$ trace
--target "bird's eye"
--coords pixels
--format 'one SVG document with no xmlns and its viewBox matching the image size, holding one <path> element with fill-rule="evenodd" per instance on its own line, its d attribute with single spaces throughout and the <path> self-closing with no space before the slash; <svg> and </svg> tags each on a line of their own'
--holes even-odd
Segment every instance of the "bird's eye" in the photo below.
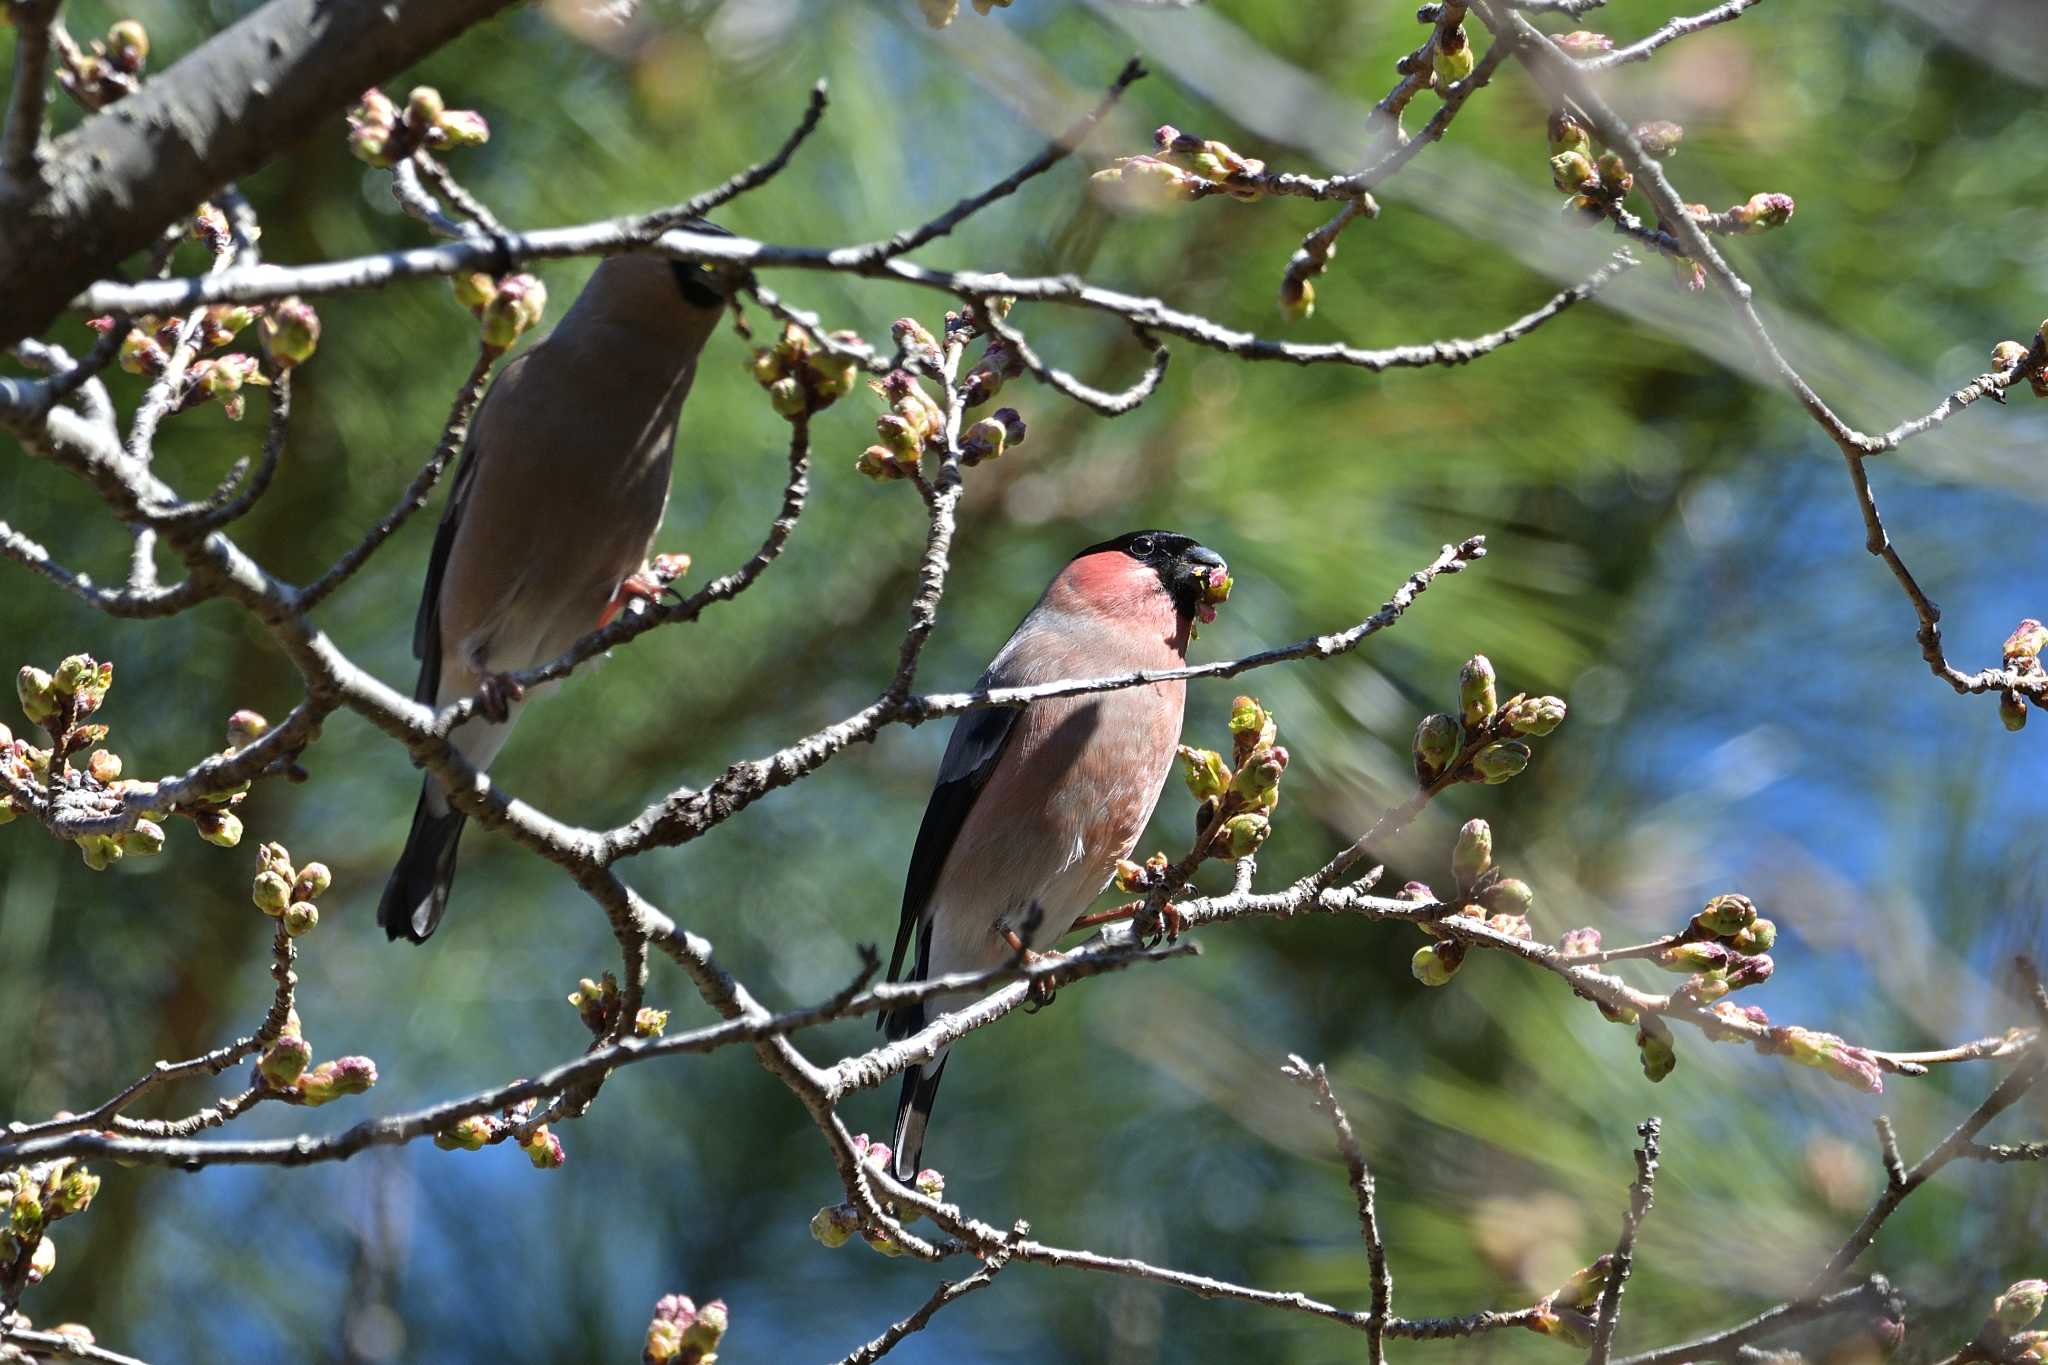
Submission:
<svg viewBox="0 0 2048 1365">
<path fill-rule="evenodd" d="M 1140 536 L 1132 541 L 1129 548 L 1129 552 L 1133 557 L 1142 558 L 1149 557 L 1153 552 L 1155 547 L 1153 538 L 1149 536 Z"/>
</svg>

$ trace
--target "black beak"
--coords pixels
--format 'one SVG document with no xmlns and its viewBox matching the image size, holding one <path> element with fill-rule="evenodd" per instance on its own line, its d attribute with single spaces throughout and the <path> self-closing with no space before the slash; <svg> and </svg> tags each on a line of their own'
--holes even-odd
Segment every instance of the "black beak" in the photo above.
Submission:
<svg viewBox="0 0 2048 1365">
<path fill-rule="evenodd" d="M 1226 562 L 1220 555 L 1204 546 L 1197 544 L 1191 546 L 1183 553 L 1182 558 L 1185 563 L 1204 568 L 1227 568 Z"/>
<path fill-rule="evenodd" d="M 1192 615 L 1202 615 L 1205 621 L 1213 616 L 1213 611 L 1204 612 L 1207 581 L 1212 571 L 1227 570 L 1227 563 L 1219 554 L 1199 544 L 1193 544 L 1179 554 L 1173 579 L 1173 594 L 1180 611 Z"/>
</svg>

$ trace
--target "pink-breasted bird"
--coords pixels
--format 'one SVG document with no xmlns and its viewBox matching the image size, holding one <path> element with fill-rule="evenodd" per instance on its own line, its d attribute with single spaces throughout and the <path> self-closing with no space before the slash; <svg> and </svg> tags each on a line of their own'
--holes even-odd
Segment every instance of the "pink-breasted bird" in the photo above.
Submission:
<svg viewBox="0 0 2048 1365">
<path fill-rule="evenodd" d="M 889 978 L 915 980 L 998 967 L 1015 956 L 1014 934 L 1033 952 L 1047 949 L 1068 932 L 1142 836 L 1169 775 L 1182 729 L 1185 683 L 1173 680 L 1120 690 L 1043 700 L 1023 709 L 987 708 L 957 718 L 912 854 Z M 1206 588 L 1226 571 L 1223 558 L 1184 535 L 1147 529 L 1082 550 L 1056 577 L 977 682 L 977 688 L 1010 687 L 1182 666 L 1194 621 L 1213 617 Z M 925 1131 L 948 1054 L 906 1072 L 898 1106 L 893 1159 L 897 1177 L 910 1181 L 919 1167 Z M 909 1037 L 935 1017 L 974 998 L 971 993 L 938 998 L 886 1014 L 880 1023 L 890 1038 Z M 914 936 L 917 954 L 907 973 L 904 962 Z"/>
<path fill-rule="evenodd" d="M 525 696 L 503 684 L 503 675 L 550 662 L 617 612 L 629 594 L 654 595 L 660 587 L 639 575 L 666 509 L 678 419 L 701 353 L 727 305 L 720 281 L 704 268 L 651 254 L 623 254 L 603 261 L 551 334 L 506 366 L 477 412 L 431 555 L 412 645 L 422 663 L 414 699 L 438 707 L 481 692 L 487 714 L 454 731 L 452 742 L 477 768 L 487 767 L 508 738 Z M 377 918 L 391 938 L 425 942 L 446 911 L 463 817 L 431 776 L 425 779 L 407 843 L 382 895 Z M 723 231 L 698 219 L 684 226 L 703 234 Z"/>
</svg>

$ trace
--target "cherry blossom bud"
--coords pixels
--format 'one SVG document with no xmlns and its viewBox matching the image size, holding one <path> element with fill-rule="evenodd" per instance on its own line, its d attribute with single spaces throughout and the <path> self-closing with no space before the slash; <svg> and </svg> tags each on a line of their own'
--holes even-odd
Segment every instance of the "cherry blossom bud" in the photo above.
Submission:
<svg viewBox="0 0 2048 1365">
<path fill-rule="evenodd" d="M 913 1182 L 916 1189 L 928 1198 L 936 1201 L 942 1198 L 945 1188 L 945 1179 L 941 1172 L 931 1168 L 918 1171 Z"/>
<path fill-rule="evenodd" d="M 484 344 L 497 349 L 508 347 L 521 335 L 539 323 L 544 313 L 547 295 L 545 287 L 539 279 L 529 274 L 518 273 L 499 281 L 495 292 L 483 308 L 481 316 L 481 333 Z"/>
<path fill-rule="evenodd" d="M 1628 193 L 1633 185 L 1633 177 L 1624 160 L 1615 152 L 1607 151 L 1598 158 L 1596 166 L 1602 189 L 1609 194 L 1617 197 Z"/>
<path fill-rule="evenodd" d="M 1476 728 L 1487 723 L 1497 709 L 1496 673 L 1489 659 L 1483 655 L 1475 655 L 1462 666 L 1459 678 L 1459 690 L 1461 713 L 1465 726 Z"/>
<path fill-rule="evenodd" d="M 1675 153 L 1684 135 L 1684 130 L 1679 124 L 1668 121 L 1656 121 L 1639 124 L 1634 130 L 1636 138 L 1648 155 L 1659 160 L 1667 159 Z"/>
<path fill-rule="evenodd" d="M 1503 725 L 1514 734 L 1541 737 L 1552 733 L 1566 717 L 1566 704 L 1562 699 L 1551 696 L 1524 697 L 1507 707 L 1503 716 Z"/>
<path fill-rule="evenodd" d="M 1668 970 L 1686 974 L 1720 969 L 1728 965 L 1731 956 L 1728 949 L 1719 943 L 1701 942 L 1685 942 L 1665 949 L 1653 960 Z"/>
<path fill-rule="evenodd" d="M 836 1249 L 844 1245 L 859 1230 L 860 1222 L 858 1212 L 849 1204 L 843 1203 L 820 1208 L 811 1221 L 810 1228 L 812 1238 L 829 1249 Z"/>
<path fill-rule="evenodd" d="M 670 1014 L 668 1010 L 659 1010 L 648 1007 L 641 1007 L 636 1013 L 633 1024 L 633 1036 L 641 1038 L 651 1038 L 661 1036 L 665 1030 Z"/>
<path fill-rule="evenodd" d="M 274 366 L 282 371 L 307 361 L 316 350 L 321 332 L 320 318 L 312 306 L 294 295 L 270 306 L 262 320 L 260 339 Z"/>
<path fill-rule="evenodd" d="M 1774 970 L 1774 961 L 1770 956 L 1762 954 L 1739 957 L 1728 969 L 1727 982 L 1730 989 L 1742 989 L 1749 986 L 1760 984 L 1771 976 Z"/>
<path fill-rule="evenodd" d="M 2036 1278 L 2016 1282 L 1994 1301 L 1991 1311 L 1991 1317 L 2003 1332 L 2009 1335 L 2024 1329 L 2039 1316 L 2048 1300 L 2048 1280 Z"/>
<path fill-rule="evenodd" d="M 1007 441 L 1007 428 L 1002 424 L 988 417 L 975 423 L 961 436 L 961 464 L 972 467 L 986 460 L 994 460 L 1003 454 Z"/>
<path fill-rule="evenodd" d="M 300 1036 L 282 1036 L 273 1042 L 260 1057 L 257 1066 L 259 1074 L 265 1083 L 278 1089 L 289 1089 L 295 1086 L 311 1062 L 312 1051 L 310 1045 Z"/>
<path fill-rule="evenodd" d="M 1468 888 L 1493 866 L 1493 836 L 1489 825 L 1484 819 L 1474 819 L 1467 822 L 1461 829 L 1452 853 L 1452 869 L 1455 880 L 1461 888 Z"/>
<path fill-rule="evenodd" d="M 1496 932 L 1510 937 L 1533 942 L 1533 929 L 1525 915 L 1510 913 L 1496 913 L 1488 916 L 1485 923 Z"/>
<path fill-rule="evenodd" d="M 1777 932 L 1774 922 L 1768 919 L 1759 917 L 1730 939 L 1731 945 L 1738 953 L 1753 955 L 1768 952 L 1775 944 Z"/>
<path fill-rule="evenodd" d="M 1444 940 L 1426 945 L 1416 951 L 1411 960 L 1411 971 L 1416 980 L 1426 987 L 1440 987 L 1448 984 L 1462 965 L 1466 955 L 1466 949 L 1463 943 L 1453 940 Z"/>
<path fill-rule="evenodd" d="M 312 900 L 326 891 L 331 885 L 332 880 L 330 871 L 323 863 L 310 862 L 299 869 L 291 891 L 293 900 Z"/>
<path fill-rule="evenodd" d="M 896 320 L 891 327 L 891 335 L 896 344 L 907 352 L 922 355 L 929 359 L 935 359 L 941 354 L 938 342 L 924 326 L 914 318 L 904 317 Z"/>
<path fill-rule="evenodd" d="M 227 720 L 226 740 L 231 749 L 239 749 L 253 742 L 269 730 L 269 723 L 265 717 L 253 710 L 244 709 L 235 711 Z"/>
<path fill-rule="evenodd" d="M 770 385 L 768 389 L 771 405 L 777 414 L 787 418 L 794 418 L 808 412 L 809 400 L 799 380 L 793 376 L 788 376 Z"/>
<path fill-rule="evenodd" d="M 1248 813 L 1231 817 L 1224 825 L 1222 833 L 1223 851 L 1220 856 L 1231 861 L 1237 861 L 1255 852 L 1270 834 L 1270 821 L 1262 814 Z"/>
<path fill-rule="evenodd" d="M 1496 785 L 1507 781 L 1527 768 L 1532 754 L 1528 746 L 1518 741 L 1508 740 L 1488 745 L 1474 756 L 1473 765 L 1481 780 L 1490 785 Z"/>
<path fill-rule="evenodd" d="M 29 1284 L 40 1283 L 53 1273 L 56 1262 L 56 1244 L 46 1232 L 37 1243 L 32 1254 L 26 1278 Z"/>
<path fill-rule="evenodd" d="M 1248 696 L 1238 696 L 1233 702 L 1228 724 L 1232 736 L 1235 761 L 1242 763 L 1256 748 L 1272 746 L 1277 737 L 1277 725 L 1271 714 L 1258 701 Z"/>
<path fill-rule="evenodd" d="M 2007 689 L 2001 693 L 1998 709 L 2000 720 L 2008 731 L 2016 732 L 2024 728 L 2028 717 L 2028 709 L 2026 697 L 2017 691 Z"/>
<path fill-rule="evenodd" d="M 119 779 L 122 769 L 122 762 L 119 756 L 104 749 L 96 749 L 88 756 L 87 769 L 94 780 L 104 784 L 113 782 Z"/>
<path fill-rule="evenodd" d="M 1439 898 L 1428 885 L 1419 881 L 1408 881 L 1396 895 L 1395 899 L 1415 903 L 1424 904 L 1437 902 Z"/>
<path fill-rule="evenodd" d="M 161 853 L 167 841 L 166 833 L 162 826 L 153 820 L 144 818 L 138 820 L 133 828 L 113 837 L 123 854 L 137 856 L 151 856 Z"/>
<path fill-rule="evenodd" d="M 451 279 L 451 286 L 456 300 L 473 314 L 480 316 L 483 310 L 496 295 L 498 288 L 497 281 L 485 271 L 457 272 Z"/>
<path fill-rule="evenodd" d="M 1480 893 L 1479 900 L 1481 905 L 1488 910 L 1496 913 L 1525 917 L 1533 903 L 1533 890 L 1523 881 L 1513 878 L 1503 878 L 1489 886 Z"/>
<path fill-rule="evenodd" d="M 1426 784 L 1441 775 L 1460 750 L 1461 734 L 1458 722 L 1447 714 L 1430 714 L 1419 723 L 1413 742 L 1412 754 L 1418 779 Z"/>
<path fill-rule="evenodd" d="M 1660 1027 L 1660 1031 L 1653 1032 L 1646 1027 L 1639 1027 L 1636 1038 L 1641 1066 L 1645 1077 L 1653 1083 L 1660 1082 L 1671 1074 L 1676 1065 L 1675 1047 L 1671 1038 Z"/>
<path fill-rule="evenodd" d="M 533 1167 L 544 1170 L 557 1169 L 566 1164 L 566 1152 L 560 1140 L 543 1124 L 522 1147 Z"/>
<path fill-rule="evenodd" d="M 1695 918 L 1695 922 L 1704 932 L 1721 937 L 1731 937 L 1754 924 L 1757 919 L 1756 907 L 1749 898 L 1737 893 L 1726 893 L 1712 898 Z"/>
<path fill-rule="evenodd" d="M 1463 27 L 1459 25 L 1442 34 L 1436 46 L 1434 68 L 1440 87 L 1461 81 L 1471 74 L 1475 63 L 1474 52 Z"/>
<path fill-rule="evenodd" d="M 1178 748 L 1188 789 L 1198 802 L 1222 795 L 1229 785 L 1232 776 L 1219 754 L 1212 750 L 1198 749 L 1183 745 Z"/>
<path fill-rule="evenodd" d="M 696 1358 L 700 1363 L 714 1359 L 710 1352 L 715 1351 L 727 1329 L 729 1321 L 728 1310 L 722 1300 L 713 1299 L 698 1308 L 693 1320 L 683 1330 L 683 1344 L 686 1352 L 693 1349 L 700 1353 Z"/>
<path fill-rule="evenodd" d="M 435 124 L 427 141 L 437 149 L 451 150 L 481 146 L 489 140 L 489 126 L 483 115 L 475 110 L 451 110 L 444 113 Z"/>
<path fill-rule="evenodd" d="M 1278 306 L 1283 318 L 1289 321 L 1301 321 L 1313 315 L 1315 304 L 1315 289 L 1312 280 L 1289 275 L 1283 278 L 1278 297 Z"/>
<path fill-rule="evenodd" d="M 895 453 L 882 445 L 872 445 L 865 450 L 856 462 L 855 468 L 862 474 L 878 482 L 884 482 L 905 477 L 913 466 L 899 463 Z"/>
<path fill-rule="evenodd" d="M 1753 196 L 1744 204 L 1730 210 L 1728 216 L 1740 232 L 1758 232 L 1782 226 L 1794 215 L 1795 203 L 1791 196 L 1780 193 L 1760 193 Z"/>
<path fill-rule="evenodd" d="M 1242 762 L 1231 782 L 1230 789 L 1251 809 L 1270 811 L 1277 805 L 1279 783 L 1289 758 L 1288 751 L 1283 747 L 1275 746 L 1255 751 Z"/>
<path fill-rule="evenodd" d="M 101 1186 L 101 1178 L 91 1173 L 81 1166 L 71 1166 L 60 1178 L 46 1208 L 46 1216 L 52 1221 L 86 1211 Z"/>
<path fill-rule="evenodd" d="M 498 1120 L 486 1115 L 473 1115 L 458 1121 L 434 1136 L 435 1145 L 442 1150 L 459 1150 L 476 1151 L 489 1144 L 498 1132 Z"/>
<path fill-rule="evenodd" d="M 1550 157 L 1550 164 L 1555 188 L 1564 193 L 1578 193 L 1589 182 L 1597 179 L 1593 165 L 1583 153 L 1576 151 L 1568 151 Z"/>
<path fill-rule="evenodd" d="M 202 839 L 219 847 L 230 848 L 238 845 L 244 832 L 241 820 L 232 811 L 213 809 L 198 811 L 193 817 L 195 825 Z"/>
<path fill-rule="evenodd" d="M 2029 353 L 2029 347 L 2015 340 L 2003 340 L 1996 344 L 1992 353 L 1991 367 L 1994 372 L 2003 372 L 2021 363 Z"/>
<path fill-rule="evenodd" d="M 1558 110 L 1550 114 L 1547 124 L 1547 133 L 1552 156 L 1573 152 L 1586 160 L 1592 155 L 1590 135 L 1576 117 L 1566 110 Z"/>
<path fill-rule="evenodd" d="M 133 19 L 126 19 L 116 23 L 109 29 L 105 42 L 107 59 L 119 70 L 131 75 L 141 72 L 150 51 L 149 39 L 144 25 Z"/>
<path fill-rule="evenodd" d="M 1611 51 L 1615 45 L 1608 35 L 1590 31 L 1580 30 L 1552 37 L 1554 42 L 1568 55 L 1577 58 L 1585 58 Z"/>
<path fill-rule="evenodd" d="M 1575 1274 L 1544 1300 L 1556 1308 L 1584 1308 L 1596 1303 L 1604 1289 L 1610 1274 L 1613 1262 L 1612 1254 L 1604 1254 Z"/>
<path fill-rule="evenodd" d="M 1568 930 L 1561 938 L 1559 948 L 1564 955 L 1570 957 L 1589 956 L 1600 951 L 1601 935 L 1599 930 L 1588 927 Z"/>
<path fill-rule="evenodd" d="M 297 1089 L 305 1103 L 314 1106 L 322 1105 L 341 1096 L 364 1093 L 376 1084 L 377 1074 L 374 1062 L 367 1057 L 351 1056 L 325 1062 L 305 1072 L 298 1080 Z"/>
<path fill-rule="evenodd" d="M 318 908 L 311 901 L 294 901 L 288 905 L 281 918 L 288 936 L 295 939 L 302 936 L 317 926 L 319 918 Z"/>
<path fill-rule="evenodd" d="M 2026 618 L 2019 623 L 2004 643 L 2003 656 L 2008 668 L 2013 667 L 2016 661 L 2022 659 L 2037 659 L 2048 644 L 2048 628 L 2035 618 Z"/>
</svg>

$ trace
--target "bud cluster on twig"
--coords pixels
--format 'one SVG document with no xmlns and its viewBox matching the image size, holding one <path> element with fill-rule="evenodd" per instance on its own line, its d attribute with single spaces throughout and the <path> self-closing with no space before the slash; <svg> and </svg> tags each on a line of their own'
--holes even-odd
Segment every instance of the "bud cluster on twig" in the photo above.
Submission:
<svg viewBox="0 0 2048 1365">
<path fill-rule="evenodd" d="M 55 1271 L 57 1247 L 48 1230 L 51 1224 L 87 1209 L 100 1188 L 101 1179 L 68 1158 L 0 1171 L 0 1303 L 11 1303 L 22 1287 L 39 1283 Z"/>
<path fill-rule="evenodd" d="M 1533 939 L 1533 933 L 1528 916 L 1535 894 L 1526 882 L 1506 875 L 1494 861 L 1494 839 L 1488 821 L 1472 819 L 1462 827 L 1452 852 L 1451 873 L 1458 892 L 1451 902 L 1455 913 L 1482 919 L 1491 929 L 1514 938 Z M 1420 983 L 1434 988 L 1448 984 L 1464 962 L 1468 949 L 1463 941 L 1423 925 L 1435 941 L 1417 950 L 1411 960 L 1411 972 Z M 1432 903 L 1440 899 L 1428 885 L 1411 881 L 1403 890 L 1402 898 Z"/>
<path fill-rule="evenodd" d="M 2027 680 L 2042 677 L 2043 669 L 2040 657 L 2044 647 L 2048 647 L 2048 629 L 2038 619 L 2026 618 L 2017 625 L 2004 642 L 2002 654 L 2005 669 Z M 2009 731 L 2018 731 L 2025 726 L 2028 716 L 2027 696 L 2015 689 L 2006 687 L 2001 693 L 1999 711 L 2002 722 Z M 2015 357 L 2006 362 L 2007 368 L 2021 357 Z M 2044 331 L 2048 331 L 2048 323 L 2044 323 Z"/>
<path fill-rule="evenodd" d="M 147 31 L 140 22 L 129 17 L 112 25 L 104 39 L 92 40 L 86 49 L 54 32 L 59 58 L 55 73 L 58 84 L 80 107 L 95 112 L 137 90 L 151 48 Z"/>
<path fill-rule="evenodd" d="M 877 1253 L 892 1258 L 903 1254 L 904 1248 L 885 1228 L 872 1226 L 855 1204 L 844 1202 L 820 1208 L 810 1222 L 811 1236 L 829 1250 L 843 1246 L 857 1234 Z M 888 1174 L 891 1169 L 892 1148 L 887 1143 L 871 1140 L 866 1133 L 853 1135 L 851 1142 L 856 1158 L 861 1165 L 878 1174 Z M 937 1169 L 928 1168 L 918 1171 L 910 1183 L 928 1199 L 938 1201 L 945 1191 L 945 1178 Z M 916 1207 L 889 1210 L 905 1224 L 914 1222 L 923 1215 Z"/>
<path fill-rule="evenodd" d="M 898 318 L 890 330 L 909 367 L 893 370 L 868 384 L 889 408 L 876 421 L 877 442 L 864 450 L 855 465 L 859 472 L 879 482 L 920 476 L 925 456 L 945 457 L 948 430 L 947 403 L 927 389 L 926 375 L 950 391 L 964 410 L 993 402 L 1008 381 L 1025 373 L 1024 359 L 1007 339 L 991 331 L 981 313 L 985 307 L 996 319 L 1006 316 L 1015 300 L 996 296 L 973 306 L 946 312 L 941 341 L 913 317 Z M 1016 408 L 1004 407 L 968 425 L 959 435 L 959 462 L 964 468 L 995 460 L 1025 439 L 1027 427 Z M 958 380 L 953 380 L 970 343 L 987 335 L 982 353 Z"/>
<path fill-rule="evenodd" d="M 826 408 L 855 390 L 861 368 L 855 358 L 826 348 L 801 325 L 787 321 L 773 346 L 754 349 L 749 362 L 751 375 L 768 394 L 776 413 L 791 421 Z M 828 334 L 827 340 L 834 343 L 861 342 L 857 333 L 837 331 Z"/>
<path fill-rule="evenodd" d="M 717 1358 L 716 1350 L 728 1327 L 728 1311 L 723 1301 L 714 1299 L 698 1307 L 687 1295 L 669 1294 L 658 1300 L 645 1337 L 641 1365 L 713 1365 Z"/>
<path fill-rule="evenodd" d="M 1492 785 L 1508 781 L 1528 767 L 1533 752 L 1526 740 L 1550 735 L 1565 719 L 1567 707 L 1561 698 L 1517 693 L 1504 704 L 1499 703 L 1495 670 L 1486 655 L 1474 655 L 1459 670 L 1459 714 L 1433 713 L 1420 721 L 1411 746 L 1416 778 L 1425 789 L 1435 790 L 1454 782 L 1481 782 Z"/>
<path fill-rule="evenodd" d="M 624 997 L 614 974 L 606 970 L 599 979 L 581 978 L 577 989 L 566 998 L 595 1039 L 605 1040 L 628 1035 L 639 1038 L 658 1038 L 665 1030 L 670 1012 L 641 1006 L 635 1014 L 629 1029 L 621 1027 Z"/>
<path fill-rule="evenodd" d="M 402 109 L 378 88 L 368 88 L 347 114 L 349 150 L 359 159 L 374 167 L 389 168 L 419 150 L 442 151 L 478 146 L 489 140 L 489 125 L 477 110 L 449 110 L 437 88 L 423 86 L 412 89 Z"/>
</svg>

